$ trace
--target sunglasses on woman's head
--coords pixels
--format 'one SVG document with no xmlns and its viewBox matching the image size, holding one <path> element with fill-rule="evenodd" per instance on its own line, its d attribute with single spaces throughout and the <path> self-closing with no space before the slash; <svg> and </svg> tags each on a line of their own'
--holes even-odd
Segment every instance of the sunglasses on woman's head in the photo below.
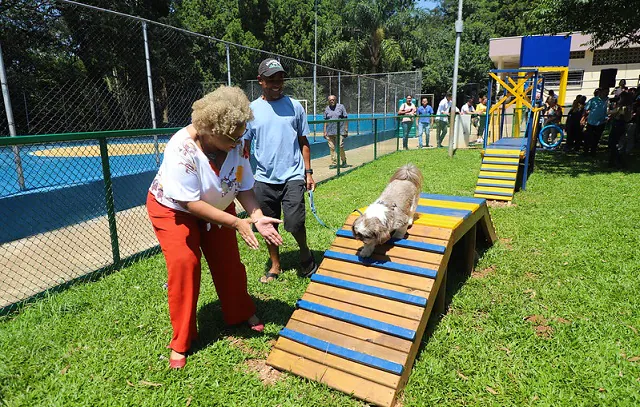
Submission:
<svg viewBox="0 0 640 407">
<path fill-rule="evenodd" d="M 232 141 L 235 146 L 241 142 L 242 142 L 243 138 L 247 133 L 248 130 L 246 128 L 245 130 L 241 136 L 237 138 L 233 138 L 233 137 L 227 134 L 225 134 L 226 137 Z"/>
</svg>

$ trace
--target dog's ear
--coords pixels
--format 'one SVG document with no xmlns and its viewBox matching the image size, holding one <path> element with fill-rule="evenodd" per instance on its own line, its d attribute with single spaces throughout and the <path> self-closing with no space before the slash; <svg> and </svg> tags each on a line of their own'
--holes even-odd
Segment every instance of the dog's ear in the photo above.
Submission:
<svg viewBox="0 0 640 407">
<path fill-rule="evenodd" d="M 385 228 L 386 229 L 381 230 L 378 236 L 377 243 L 380 245 L 386 243 L 390 238 L 390 234 L 389 230 Z"/>
</svg>

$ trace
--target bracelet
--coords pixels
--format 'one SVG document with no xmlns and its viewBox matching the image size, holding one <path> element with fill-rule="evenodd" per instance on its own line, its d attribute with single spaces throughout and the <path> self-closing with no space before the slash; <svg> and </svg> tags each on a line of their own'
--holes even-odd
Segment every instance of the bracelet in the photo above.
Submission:
<svg viewBox="0 0 640 407">
<path fill-rule="evenodd" d="M 305 174 L 313 174 L 313 169 L 306 169 L 305 172 Z"/>
</svg>

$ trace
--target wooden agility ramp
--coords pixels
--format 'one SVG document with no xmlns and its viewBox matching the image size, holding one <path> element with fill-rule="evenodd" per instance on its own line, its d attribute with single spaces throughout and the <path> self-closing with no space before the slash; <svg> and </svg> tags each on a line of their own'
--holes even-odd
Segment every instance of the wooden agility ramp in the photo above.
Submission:
<svg viewBox="0 0 640 407">
<path fill-rule="evenodd" d="M 493 200 L 508 201 L 512 201 L 515 192 L 517 179 L 522 155 L 522 151 L 517 149 L 493 148 L 487 148 L 484 153 L 479 175 L 473 197 Z"/>
<path fill-rule="evenodd" d="M 321 383 L 378 406 L 392 406 L 407 381 L 430 315 L 443 312 L 447 270 L 470 272 L 474 264 L 476 241 L 490 245 L 496 241 L 496 237 L 485 199 L 425 194 L 421 194 L 416 220 L 404 239 L 392 239 L 384 245 L 378 246 L 370 258 L 360 258 L 357 254 L 362 243 L 353 238 L 351 226 L 359 214 L 355 212 L 350 215 L 331 246 L 326 252 L 323 260 L 287 325 L 283 329 L 267 361 L 269 365 Z"/>
</svg>

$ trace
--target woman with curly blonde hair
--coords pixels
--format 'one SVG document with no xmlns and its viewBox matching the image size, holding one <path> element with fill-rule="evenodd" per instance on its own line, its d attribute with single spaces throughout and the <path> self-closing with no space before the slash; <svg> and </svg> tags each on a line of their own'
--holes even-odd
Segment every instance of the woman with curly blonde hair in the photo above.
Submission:
<svg viewBox="0 0 640 407">
<path fill-rule="evenodd" d="M 254 180 L 248 157 L 243 150 L 242 140 L 247 121 L 253 118 L 247 97 L 240 88 L 223 86 L 194 103 L 192 107 L 192 124 L 178 131 L 167 143 L 162 164 L 149 190 L 147 201 L 147 210 L 167 263 L 169 312 L 173 331 L 170 361 L 170 368 L 181 368 L 185 366 L 187 353 L 197 336 L 196 310 L 200 287 L 201 265 L 201 252 L 207 260 L 220 301 L 225 323 L 232 325 L 245 322 L 254 330 L 261 332 L 265 328 L 255 314 L 257 308 L 248 294 L 246 271 L 240 259 L 235 232 L 237 231 L 250 248 L 257 249 L 259 244 L 252 230 L 252 224 L 270 245 L 282 245 L 282 239 L 273 225 L 282 221 L 264 216 L 256 200 L 253 190 Z M 244 219 L 237 218 L 234 203 L 236 197 L 251 217 Z"/>
</svg>

